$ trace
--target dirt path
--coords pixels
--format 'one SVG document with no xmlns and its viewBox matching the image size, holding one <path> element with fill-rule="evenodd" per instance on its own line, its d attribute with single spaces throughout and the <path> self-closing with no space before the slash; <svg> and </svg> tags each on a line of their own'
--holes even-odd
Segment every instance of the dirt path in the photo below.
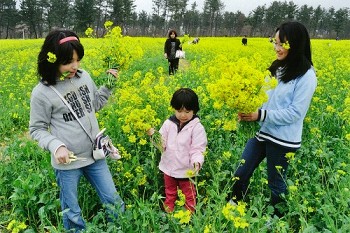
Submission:
<svg viewBox="0 0 350 233">
<path fill-rule="evenodd" d="M 189 69 L 190 67 L 190 62 L 188 60 L 184 59 L 180 59 L 179 64 L 179 71 L 185 71 Z"/>
</svg>

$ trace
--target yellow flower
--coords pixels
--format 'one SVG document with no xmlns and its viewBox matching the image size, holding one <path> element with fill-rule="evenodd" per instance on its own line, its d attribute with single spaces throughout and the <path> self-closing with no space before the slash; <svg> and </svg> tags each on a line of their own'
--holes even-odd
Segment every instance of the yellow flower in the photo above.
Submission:
<svg viewBox="0 0 350 233">
<path fill-rule="evenodd" d="M 261 182 L 264 184 L 268 184 L 268 180 L 264 178 L 261 178 Z"/>
<path fill-rule="evenodd" d="M 235 131 L 237 128 L 236 120 L 229 119 L 225 119 L 224 121 L 223 128 L 226 131 Z"/>
<path fill-rule="evenodd" d="M 210 224 L 208 225 L 206 225 L 204 231 L 204 233 L 210 233 L 211 231 L 212 225 Z"/>
<path fill-rule="evenodd" d="M 280 46 L 287 50 L 291 49 L 290 48 L 290 45 L 288 41 L 287 41 L 283 43 L 277 43 L 276 39 L 274 37 L 271 42 L 276 46 Z"/>
<path fill-rule="evenodd" d="M 222 165 L 222 160 L 218 159 L 215 161 L 215 162 L 218 167 L 221 167 Z"/>
<path fill-rule="evenodd" d="M 190 178 L 190 177 L 194 177 L 195 175 L 195 171 L 191 169 L 190 169 L 186 171 L 186 176 Z"/>
<path fill-rule="evenodd" d="M 131 128 L 130 125 L 123 125 L 122 128 L 123 132 L 128 134 L 129 133 L 131 132 Z"/>
<path fill-rule="evenodd" d="M 350 133 L 348 135 L 347 133 L 345 137 L 349 142 L 350 140 Z"/>
<path fill-rule="evenodd" d="M 286 153 L 285 157 L 288 159 L 288 163 L 290 161 L 293 161 L 295 158 L 295 153 L 291 152 L 287 153 Z"/>
<path fill-rule="evenodd" d="M 144 145 L 147 144 L 147 140 L 143 138 L 141 139 L 140 139 L 139 143 L 140 145 Z"/>
<path fill-rule="evenodd" d="M 233 222 L 235 228 L 239 228 L 243 229 L 249 226 L 249 224 L 245 218 L 244 218 L 246 214 L 245 212 L 246 210 L 246 203 L 242 202 L 238 202 L 238 204 L 237 205 L 233 205 L 229 203 L 227 203 L 224 207 L 223 206 L 222 213 L 226 219 Z"/>
<path fill-rule="evenodd" d="M 157 71 L 159 74 L 163 74 L 164 72 L 164 68 L 163 67 L 159 67 L 158 66 Z"/>
<path fill-rule="evenodd" d="M 180 199 L 175 202 L 177 206 L 184 206 L 185 202 L 185 196 L 179 188 L 177 191 L 177 193 L 179 198 Z"/>
<path fill-rule="evenodd" d="M 48 56 L 47 61 L 51 63 L 55 63 L 57 59 L 56 55 L 54 53 L 50 52 L 48 52 L 47 55 Z"/>
<path fill-rule="evenodd" d="M 104 27 L 107 29 L 110 28 L 113 24 L 113 22 L 111 21 L 107 21 L 104 23 Z"/>
<path fill-rule="evenodd" d="M 129 181 L 135 176 L 133 174 L 129 172 L 125 172 L 124 177 Z"/>
<path fill-rule="evenodd" d="M 207 180 L 202 180 L 204 181 L 199 182 L 197 186 L 200 187 L 205 185 L 206 181 Z"/>
<path fill-rule="evenodd" d="M 326 111 L 332 113 L 334 113 L 336 111 L 333 106 L 329 105 L 326 107 Z"/>
<path fill-rule="evenodd" d="M 230 159 L 232 155 L 230 151 L 227 151 L 223 152 L 223 158 L 227 160 L 229 160 Z"/>
<path fill-rule="evenodd" d="M 340 169 L 336 171 L 341 175 L 345 175 L 346 173 L 346 172 Z"/>
<path fill-rule="evenodd" d="M 291 49 L 290 48 L 290 45 L 288 41 L 284 42 L 286 43 L 282 43 L 282 47 L 287 50 Z"/>
<path fill-rule="evenodd" d="M 7 230 L 10 230 L 10 232 L 15 233 L 21 232 L 27 228 L 27 225 L 23 222 L 19 222 L 15 220 L 12 220 L 7 227 Z"/>
<path fill-rule="evenodd" d="M 131 135 L 129 137 L 128 136 L 129 142 L 134 143 L 136 142 L 136 136 L 135 135 Z"/>
<path fill-rule="evenodd" d="M 136 189 L 132 189 L 131 192 L 132 195 L 137 196 L 138 194 L 138 190 Z"/>
<path fill-rule="evenodd" d="M 298 190 L 297 186 L 293 185 L 291 185 L 288 187 L 290 192 L 296 192 Z"/>
<path fill-rule="evenodd" d="M 143 168 L 141 166 L 137 166 L 135 169 L 135 171 L 137 174 L 141 174 L 143 172 Z"/>
<path fill-rule="evenodd" d="M 139 180 L 138 185 L 141 186 L 145 185 L 147 182 L 147 176 L 145 175 Z"/>
<path fill-rule="evenodd" d="M 279 171 L 277 172 L 281 172 L 282 168 L 282 166 L 278 165 L 274 167 Z"/>
<path fill-rule="evenodd" d="M 90 27 L 88 27 L 85 31 L 85 35 L 89 37 L 92 37 L 93 33 L 94 30 Z"/>
<path fill-rule="evenodd" d="M 181 224 L 185 224 L 189 223 L 189 222 L 191 218 L 191 212 L 188 210 L 181 210 L 179 211 L 174 214 L 174 218 L 180 219 L 179 220 L 179 221 Z"/>
</svg>

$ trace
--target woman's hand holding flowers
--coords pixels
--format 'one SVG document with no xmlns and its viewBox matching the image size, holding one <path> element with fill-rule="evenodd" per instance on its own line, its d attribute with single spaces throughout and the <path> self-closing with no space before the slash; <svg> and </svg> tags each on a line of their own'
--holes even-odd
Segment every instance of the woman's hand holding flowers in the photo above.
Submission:
<svg viewBox="0 0 350 233">
<path fill-rule="evenodd" d="M 238 113 L 238 117 L 239 121 L 254 121 L 258 120 L 258 112 L 254 112 L 252 113 Z"/>
</svg>

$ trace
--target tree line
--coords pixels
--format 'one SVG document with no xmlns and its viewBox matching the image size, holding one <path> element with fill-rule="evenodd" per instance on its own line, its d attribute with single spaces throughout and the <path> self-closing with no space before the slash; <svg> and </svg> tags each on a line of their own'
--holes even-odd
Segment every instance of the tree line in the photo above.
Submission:
<svg viewBox="0 0 350 233">
<path fill-rule="evenodd" d="M 144 11 L 135 12 L 134 0 L 1 0 L 0 4 L 0 38 L 40 38 L 45 36 L 50 29 L 59 28 L 71 29 L 83 36 L 85 31 L 88 27 L 93 28 L 98 38 L 105 34 L 103 23 L 108 20 L 121 27 L 124 35 L 139 36 L 164 37 L 170 28 L 176 29 L 180 35 L 185 34 L 192 36 L 239 36 L 244 35 L 266 37 L 271 36 L 276 28 L 281 22 L 289 20 L 297 20 L 307 26 L 312 38 L 329 38 L 350 39 L 350 8 L 341 8 L 336 11 L 333 7 L 326 9 L 320 5 L 316 8 L 305 5 L 299 6 L 290 1 L 275 1 L 267 5 L 258 6 L 247 15 L 240 11 L 232 12 L 226 11 L 222 0 L 205 0 L 203 8 L 199 10 L 196 2 L 188 6 L 188 0 L 152 0 L 152 13 Z"/>
</svg>

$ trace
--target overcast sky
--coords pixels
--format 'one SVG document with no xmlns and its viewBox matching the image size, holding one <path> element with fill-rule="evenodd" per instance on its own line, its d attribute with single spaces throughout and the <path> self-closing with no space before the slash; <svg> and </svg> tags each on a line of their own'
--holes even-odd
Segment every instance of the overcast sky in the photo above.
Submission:
<svg viewBox="0 0 350 233">
<path fill-rule="evenodd" d="M 246 16 L 253 10 L 258 6 L 264 5 L 265 3 L 267 8 L 275 0 L 223 0 L 225 7 L 225 11 L 235 12 L 239 11 L 243 12 Z M 327 9 L 333 6 L 336 10 L 347 7 L 350 8 L 350 0 L 292 0 L 296 5 L 301 6 L 305 4 L 309 6 L 316 7 L 319 5 Z M 153 5 L 152 0 L 135 0 L 134 2 L 136 6 L 136 12 L 139 12 L 143 10 L 151 14 Z M 204 0 L 189 0 L 188 9 L 189 9 L 193 2 L 196 2 L 198 6 L 198 10 L 202 11 Z M 285 0 L 288 2 L 291 0 Z M 280 1 L 283 2 L 285 1 Z"/>
</svg>

